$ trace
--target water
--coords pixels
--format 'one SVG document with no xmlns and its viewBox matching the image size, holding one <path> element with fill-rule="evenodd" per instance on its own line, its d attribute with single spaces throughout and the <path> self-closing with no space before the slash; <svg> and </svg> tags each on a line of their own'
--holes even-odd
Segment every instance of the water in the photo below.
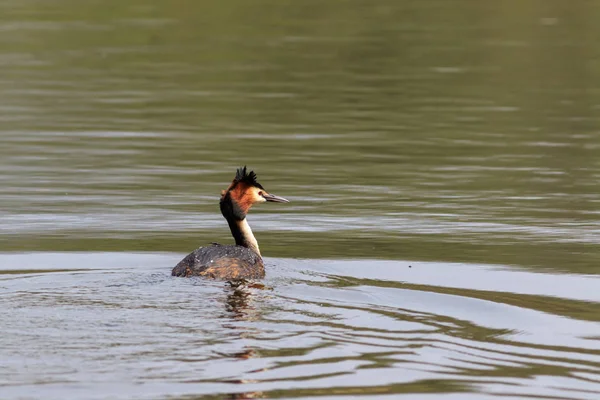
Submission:
<svg viewBox="0 0 600 400">
<path fill-rule="evenodd" d="M 600 399 L 600 192 L 600 84 L 595 3 L 529 2 L 475 3 L 467 1 L 376 2 L 223 2 L 209 6 L 203 2 L 6 0 L 0 4 L 0 357 L 0 398 L 335 398 L 486 399 L 491 398 Z M 232 240 L 218 211 L 218 195 L 244 163 L 256 171 L 264 188 L 293 202 L 258 206 L 249 217 L 267 262 L 266 286 L 232 288 L 227 284 L 169 277 L 171 267 L 198 245 Z"/>
<path fill-rule="evenodd" d="M 478 398 L 496 395 L 581 399 L 597 397 L 600 372 L 597 319 L 599 295 L 597 281 L 584 276 L 542 275 L 520 270 L 462 264 L 380 261 L 349 261 L 268 259 L 266 288 L 233 288 L 220 283 L 170 277 L 164 267 L 178 262 L 178 254 L 72 253 L 50 253 L 6 256 L 4 260 L 17 274 L 2 274 L 4 356 L 7 361 L 1 371 L 4 396 L 41 395 L 45 398 L 63 398 L 65 394 L 90 398 L 118 398 L 229 394 L 236 398 L 281 398 L 422 393 L 424 398 L 438 398 L 441 392 L 464 398 L 464 392 L 478 392 Z M 38 265 L 39 269 L 20 274 L 24 265 Z M 577 295 L 565 288 L 578 287 Z"/>
</svg>

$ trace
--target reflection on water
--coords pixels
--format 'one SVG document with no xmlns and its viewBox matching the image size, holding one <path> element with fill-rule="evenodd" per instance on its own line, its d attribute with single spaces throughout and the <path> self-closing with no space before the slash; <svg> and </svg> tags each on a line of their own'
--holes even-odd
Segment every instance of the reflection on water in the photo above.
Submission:
<svg viewBox="0 0 600 400">
<path fill-rule="evenodd" d="M 210 5 L 196 1 L 73 1 L 5 0 L 0 3 L 0 281 L 0 398 L 25 397 L 42 390 L 44 398 L 224 398 L 344 398 L 363 395 L 372 398 L 408 393 L 411 399 L 489 399 L 501 396 L 596 400 L 600 395 L 598 266 L 600 262 L 600 163 L 598 45 L 600 7 L 594 2 L 477 2 L 462 0 L 346 2 L 231 0 Z M 254 209 L 249 219 L 270 265 L 266 287 L 239 287 L 167 276 L 175 262 L 201 244 L 230 241 L 228 229 L 217 208 L 218 195 L 244 163 L 256 170 L 264 187 L 293 201 L 285 207 L 266 205 Z"/>
<path fill-rule="evenodd" d="M 180 254 L 73 253 L 2 256 L 8 271 L 17 271 L 24 265 L 38 266 L 28 274 L 0 274 L 0 289 L 4 306 L 0 312 L 3 323 L 1 349 L 4 361 L 0 373 L 3 396 L 20 397 L 43 385 L 45 398 L 62 398 L 78 394 L 91 398 L 162 398 L 167 395 L 186 398 L 220 398 L 229 392 L 231 398 L 280 398 L 371 395 L 410 393 L 434 400 L 439 393 L 478 394 L 487 399 L 494 396 L 578 399 L 596 399 L 600 394 L 600 358 L 597 278 L 576 275 L 559 297 L 535 295 L 540 289 L 532 283 L 538 273 L 475 265 L 412 263 L 372 261 L 358 262 L 268 259 L 266 287 L 239 286 L 196 279 L 180 279 L 169 276 L 168 266 L 179 261 Z M 544 274 L 545 283 L 556 289 L 565 282 L 563 275 Z M 588 308 L 596 308 L 587 321 L 567 316 L 572 312 L 585 313 Z M 470 276 L 467 289 L 464 278 L 447 279 L 448 268 L 458 277 Z M 55 264 L 63 265 L 64 271 L 55 271 Z M 82 259 L 90 262 L 81 270 Z"/>
<path fill-rule="evenodd" d="M 520 2 L 474 4 L 470 1 L 380 2 L 375 6 L 356 0 L 339 7 L 319 2 L 243 2 L 234 0 L 210 7 L 198 2 L 109 1 L 77 3 L 6 0 L 0 6 L 0 59 L 2 63 L 0 133 L 1 236 L 3 250 L 141 250 L 186 252 L 202 243 L 228 240 L 228 231 L 218 212 L 217 198 L 239 165 L 248 164 L 268 188 L 293 200 L 288 208 L 268 207 L 257 209 L 252 219 L 265 253 L 285 257 L 416 259 L 507 264 L 595 274 L 600 260 L 600 198 L 596 187 L 600 176 L 599 87 L 595 64 L 598 44 L 588 40 L 598 28 L 580 21 L 598 12 L 592 3 L 575 4 L 566 9 L 556 2 L 539 9 Z"/>
</svg>

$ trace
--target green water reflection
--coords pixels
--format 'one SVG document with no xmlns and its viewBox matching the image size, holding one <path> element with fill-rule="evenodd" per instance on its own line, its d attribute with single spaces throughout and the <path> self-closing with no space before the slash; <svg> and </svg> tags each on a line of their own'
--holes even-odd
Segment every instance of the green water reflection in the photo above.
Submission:
<svg viewBox="0 0 600 400">
<path fill-rule="evenodd" d="M 219 219 L 216 198 L 239 164 L 254 167 L 267 189 L 292 199 L 291 205 L 257 209 L 257 234 L 265 255 L 291 257 L 358 257 L 460 261 L 522 265 L 596 274 L 600 260 L 600 224 L 598 182 L 600 175 L 599 86 L 599 4 L 525 1 L 491 2 L 453 1 L 346 1 L 342 2 L 234 1 L 208 3 L 193 1 L 61 1 L 8 0 L 0 3 L 0 139 L 2 243 L 1 251 L 62 250 L 142 250 L 186 252 L 204 242 L 229 240 L 226 225 Z"/>
</svg>

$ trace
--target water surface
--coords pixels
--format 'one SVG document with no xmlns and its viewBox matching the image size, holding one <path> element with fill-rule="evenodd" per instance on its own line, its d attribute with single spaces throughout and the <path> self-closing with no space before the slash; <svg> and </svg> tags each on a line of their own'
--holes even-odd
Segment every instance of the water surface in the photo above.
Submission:
<svg viewBox="0 0 600 400">
<path fill-rule="evenodd" d="M 162 398 L 228 394 L 233 398 L 297 398 L 411 394 L 434 399 L 443 393 L 457 399 L 475 391 L 480 399 L 500 395 L 515 397 L 593 399 L 600 395 L 600 349 L 598 345 L 599 279 L 582 276 L 545 274 L 481 265 L 383 261 L 350 261 L 267 259 L 266 288 L 238 287 L 197 279 L 171 278 L 164 267 L 178 262 L 179 254 L 43 253 L 2 256 L 8 267 L 1 275 L 4 366 L 0 370 L 4 397 L 64 398 L 65 394 L 90 398 Z M 569 293 L 564 287 L 578 287 L 577 293 Z M 24 265 L 38 268 L 23 272 Z"/>
<path fill-rule="evenodd" d="M 600 82 L 597 3 L 432 1 L 255 2 L 138 1 L 4 0 L 0 5 L 0 340 L 0 398 L 147 398 L 184 397 L 347 398 L 351 396 L 472 399 L 499 398 L 598 399 L 600 358 L 600 191 Z M 257 206 L 249 218 L 268 262 L 267 287 L 233 289 L 224 284 L 170 278 L 169 271 L 180 258 L 202 244 L 231 241 L 216 202 L 239 166 L 248 164 L 267 190 L 290 199 L 290 204 Z"/>
</svg>

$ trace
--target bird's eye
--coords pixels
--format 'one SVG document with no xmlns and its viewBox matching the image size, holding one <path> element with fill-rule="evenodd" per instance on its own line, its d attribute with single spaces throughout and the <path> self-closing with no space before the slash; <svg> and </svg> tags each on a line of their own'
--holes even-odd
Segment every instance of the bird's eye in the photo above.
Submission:
<svg viewBox="0 0 600 400">
<path fill-rule="evenodd" d="M 259 190 L 258 195 L 262 197 L 263 196 L 263 192 L 261 190 L 260 192 Z"/>
</svg>

